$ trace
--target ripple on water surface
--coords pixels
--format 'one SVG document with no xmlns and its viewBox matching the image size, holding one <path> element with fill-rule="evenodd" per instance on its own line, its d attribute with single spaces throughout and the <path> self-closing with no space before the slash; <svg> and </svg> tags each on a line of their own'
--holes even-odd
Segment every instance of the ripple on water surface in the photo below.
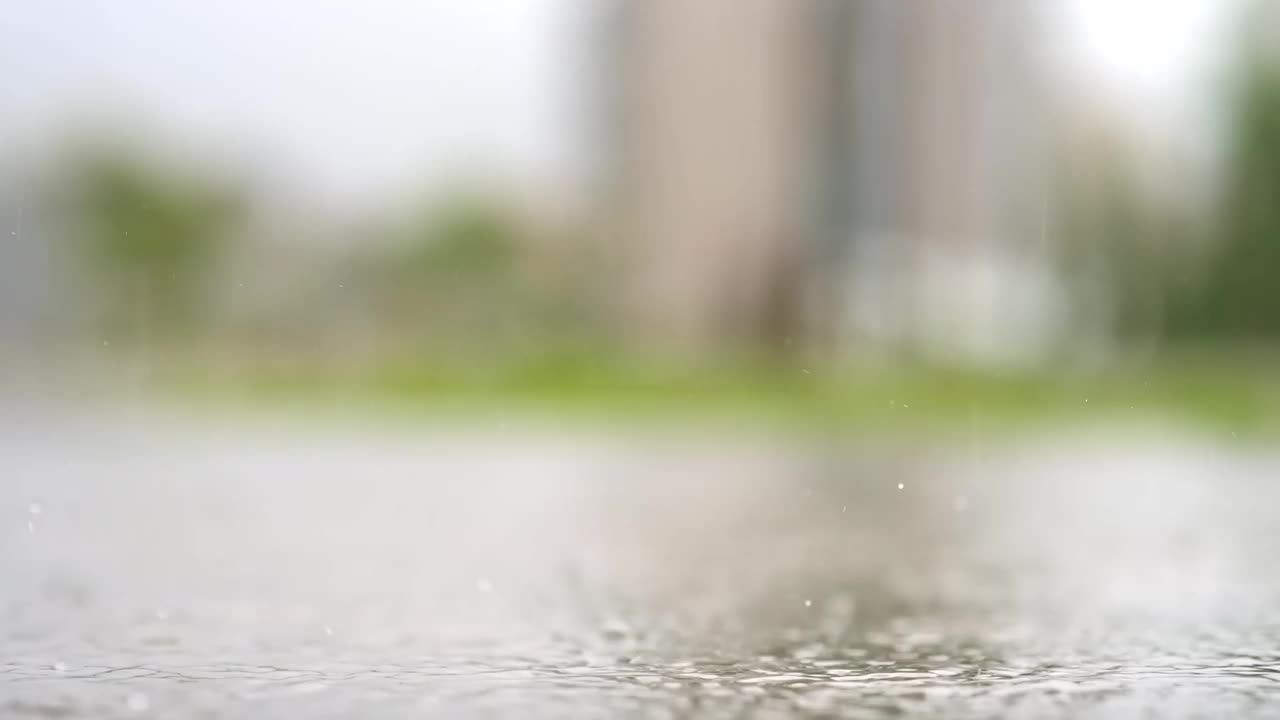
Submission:
<svg viewBox="0 0 1280 720">
<path fill-rule="evenodd" d="M 36 434 L 27 428 L 20 443 L 0 440 L 11 476 L 0 504 L 0 716 L 21 718 L 472 717 L 1261 717 L 1280 716 L 1280 582 L 1270 570 L 1280 537 L 1273 521 L 1275 459 L 1184 442 L 1083 443 L 975 456 L 964 448 L 905 453 L 889 450 L 539 438 L 492 447 L 492 438 L 257 437 L 169 430 L 157 453 L 156 430 Z"/>
</svg>

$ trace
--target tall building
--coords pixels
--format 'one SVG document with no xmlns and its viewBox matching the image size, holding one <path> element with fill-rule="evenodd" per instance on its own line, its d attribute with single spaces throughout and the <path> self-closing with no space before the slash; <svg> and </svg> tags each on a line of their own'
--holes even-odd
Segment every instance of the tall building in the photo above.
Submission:
<svg viewBox="0 0 1280 720">
<path fill-rule="evenodd" d="M 817 97 L 814 4 L 803 0 L 659 0 L 616 5 L 612 43 L 614 84 L 612 111 L 616 226 L 624 270 L 623 313 L 640 337 L 684 348 L 782 341 L 799 321 L 806 247 L 811 230 L 802 190 L 812 171 Z"/>
<path fill-rule="evenodd" d="M 995 362 L 1034 354 L 1050 342 L 1057 321 L 1045 170 L 1047 146 L 1046 87 L 1037 52 L 1035 4 L 1032 0 L 986 0 L 980 3 L 951 0 L 858 0 L 848 57 L 853 99 L 853 173 L 846 316 L 842 326 L 850 336 L 877 345 Z"/>
<path fill-rule="evenodd" d="M 980 354 L 1013 346 L 1046 325 L 1038 313 L 1039 236 L 1039 154 L 1029 0 L 911 0 L 650 0 L 614 4 L 608 45 L 608 141 L 616 238 L 626 276 L 620 288 L 625 316 L 642 339 L 692 347 L 776 346 L 789 342 L 839 341 L 852 349 L 879 346 Z"/>
</svg>

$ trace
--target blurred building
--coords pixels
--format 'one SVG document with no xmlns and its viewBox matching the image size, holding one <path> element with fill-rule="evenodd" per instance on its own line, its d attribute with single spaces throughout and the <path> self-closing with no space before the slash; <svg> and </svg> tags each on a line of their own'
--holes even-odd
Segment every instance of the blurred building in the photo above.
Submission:
<svg viewBox="0 0 1280 720">
<path fill-rule="evenodd" d="M 640 337 L 683 346 L 749 344 L 783 339 L 799 320 L 812 219 L 799 189 L 814 172 L 813 124 L 819 120 L 815 79 L 819 72 L 813 4 L 786 0 L 663 1 L 616 4 L 608 50 L 613 54 L 612 121 L 616 210 L 625 273 L 623 293 L 627 320 Z"/>
<path fill-rule="evenodd" d="M 1046 346 L 1056 322 L 1046 231 L 1040 78 L 1032 35 L 1034 4 L 1023 0 L 962 3 L 951 0 L 701 0 L 657 0 L 614 5 L 608 46 L 613 83 L 607 83 L 614 208 L 626 276 L 623 290 L 626 312 L 643 338 L 687 347 L 832 342 L 849 349 L 890 348 L 1000 360 Z"/>
</svg>

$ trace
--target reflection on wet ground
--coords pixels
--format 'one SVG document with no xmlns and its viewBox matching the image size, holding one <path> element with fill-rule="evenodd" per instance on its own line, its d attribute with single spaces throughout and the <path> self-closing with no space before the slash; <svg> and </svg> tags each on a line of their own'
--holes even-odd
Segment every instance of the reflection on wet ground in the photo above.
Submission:
<svg viewBox="0 0 1280 720">
<path fill-rule="evenodd" d="M 1280 580 L 1271 570 L 1279 548 L 1277 456 L 1171 434 L 1098 434 L 1004 447 L 972 441 L 931 446 L 717 437 L 309 429 L 132 419 L 114 423 L 49 417 L 9 419 L 0 428 L 4 476 L 0 504 L 0 715 L 8 717 L 874 717 L 1280 717 Z"/>
</svg>

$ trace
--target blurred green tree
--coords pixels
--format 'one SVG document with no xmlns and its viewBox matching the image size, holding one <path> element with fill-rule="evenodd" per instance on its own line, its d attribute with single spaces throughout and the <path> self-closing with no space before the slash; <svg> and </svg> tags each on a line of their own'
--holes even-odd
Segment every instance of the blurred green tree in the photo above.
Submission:
<svg viewBox="0 0 1280 720">
<path fill-rule="evenodd" d="M 1222 203 L 1221 235 L 1216 253 L 1211 257 L 1198 313 L 1190 319 L 1198 330 L 1245 339 L 1280 336 L 1280 292 L 1276 285 L 1276 276 L 1280 271 L 1280 68 L 1273 62 L 1255 61 L 1247 63 L 1232 124 L 1231 147 Z"/>
<path fill-rule="evenodd" d="M 511 273 L 516 255 L 516 224 L 511 212 L 498 202 L 475 198 L 464 198 L 442 205 L 432 213 L 416 231 L 420 242 L 415 245 L 422 268 L 450 274 L 464 274 L 476 277 L 482 276 L 500 280 Z"/>
<path fill-rule="evenodd" d="M 467 196 L 429 205 L 394 233 L 389 250 L 377 250 L 370 256 L 370 284 L 383 299 L 382 318 L 402 327 L 419 326 L 436 332 L 480 329 L 493 317 L 496 308 L 512 303 L 518 282 L 515 271 L 517 252 L 516 224 L 507 207 L 487 198 Z"/>
<path fill-rule="evenodd" d="M 1060 154 L 1055 163 L 1054 231 L 1068 240 L 1056 246 L 1059 264 L 1080 327 L 1103 332 L 1129 350 L 1161 337 L 1167 329 L 1171 305 L 1185 290 L 1187 272 L 1201 237 L 1201 209 L 1188 202 L 1188 194 L 1169 192 L 1156 184 L 1148 155 L 1132 129 L 1105 116 L 1065 124 L 1056 149 Z"/>
<path fill-rule="evenodd" d="M 457 191 L 421 205 L 397 228 L 372 232 L 387 237 L 383 242 L 361 243 L 351 263 L 372 306 L 371 319 L 387 337 L 445 361 L 454 360 L 471 365 L 550 351 L 567 343 L 577 343 L 595 334 L 580 242 L 561 224 L 542 222 L 499 194 L 483 190 Z"/>
<path fill-rule="evenodd" d="M 245 214 L 242 194 L 206 175 L 171 173 L 147 163 L 142 156 L 119 150 L 95 149 L 77 154 L 68 169 L 65 198 L 74 252 L 96 285 L 93 297 L 97 319 L 111 331 L 136 340 L 141 334 L 165 336 L 187 335 L 199 328 L 208 309 L 207 294 L 225 245 Z"/>
<path fill-rule="evenodd" d="M 1179 299 L 1173 319 L 1173 333 L 1191 339 L 1242 342 L 1273 341 L 1280 337 L 1280 295 L 1275 278 L 1280 271 L 1280 63 L 1274 38 L 1280 23 L 1274 2 L 1259 2 L 1246 9 L 1228 121 L 1227 153 L 1218 212 L 1216 237 L 1212 237 L 1199 285 Z"/>
</svg>

